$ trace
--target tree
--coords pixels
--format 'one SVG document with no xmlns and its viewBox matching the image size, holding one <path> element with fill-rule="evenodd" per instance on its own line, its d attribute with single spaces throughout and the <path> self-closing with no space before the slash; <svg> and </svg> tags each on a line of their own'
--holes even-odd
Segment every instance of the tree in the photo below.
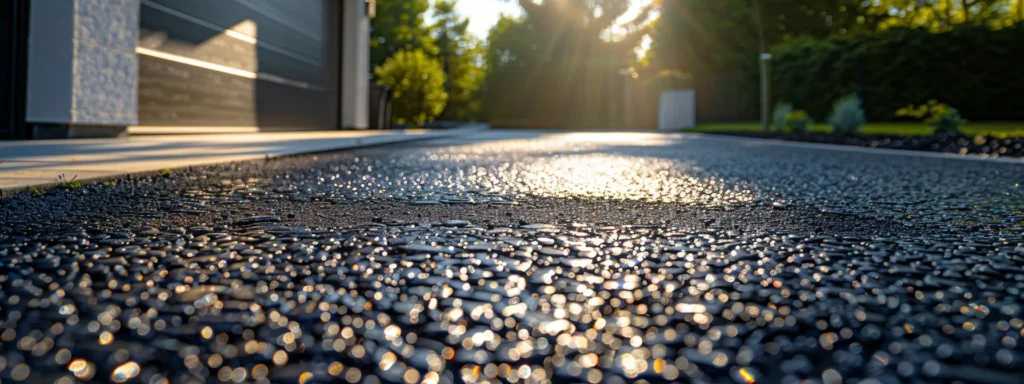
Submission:
<svg viewBox="0 0 1024 384">
<path fill-rule="evenodd" d="M 490 33 L 487 57 L 488 69 L 486 108 L 492 123 L 522 126 L 564 127 L 604 127 L 622 125 L 621 119 L 625 78 L 620 72 L 636 64 L 635 48 L 647 32 L 646 22 L 651 14 L 651 8 L 644 9 L 636 19 L 623 22 L 620 18 L 629 8 L 630 0 L 547 0 L 539 4 L 529 0 L 520 0 L 525 16 L 520 19 L 502 18 Z"/>
<path fill-rule="evenodd" d="M 997 29 L 1008 26 L 1014 23 L 1024 21 L 1024 9 L 1020 8 L 1024 1 L 1018 0 L 886 0 L 869 9 L 872 13 L 880 15 L 879 29 L 900 28 L 926 28 L 934 32 L 946 31 L 960 24 L 971 24 L 982 25 Z"/>
<path fill-rule="evenodd" d="M 420 50 L 431 55 L 437 54 L 438 49 L 428 27 L 424 25 L 424 14 L 430 7 L 430 2 L 426 0 L 385 0 L 377 3 L 377 15 L 372 21 L 372 27 L 370 40 L 371 52 L 371 68 L 376 68 L 400 50 Z"/>
<path fill-rule="evenodd" d="M 455 2 L 442 0 L 436 3 L 434 17 L 436 21 L 432 28 L 435 32 L 436 43 L 439 50 L 438 57 L 444 69 L 447 79 L 445 89 L 449 95 L 449 102 L 441 116 L 442 120 L 461 121 L 472 121 L 477 119 L 481 108 L 481 89 L 486 71 L 483 58 L 484 48 L 482 42 L 468 33 L 469 20 L 455 13 Z"/>
<path fill-rule="evenodd" d="M 661 16 L 654 26 L 652 35 L 654 39 L 649 58 L 651 65 L 659 69 L 680 70 L 687 73 L 730 72 L 756 70 L 756 56 L 759 52 L 757 29 L 752 27 L 756 24 L 754 10 L 743 0 L 698 0 L 662 2 Z"/>
<path fill-rule="evenodd" d="M 767 0 L 762 1 L 767 43 L 771 46 L 800 37 L 824 38 L 836 34 L 846 34 L 859 31 L 877 31 L 896 27 L 913 28 L 928 28 L 936 31 L 947 30 L 954 25 L 966 23 L 993 26 L 1006 26 L 1016 21 L 1024 21 L 1024 0 Z M 688 66 L 679 60 L 700 61 L 702 66 L 717 68 L 735 59 L 739 53 L 752 51 L 750 26 L 754 24 L 751 0 L 678 0 L 661 2 L 661 19 L 656 23 L 654 46 L 652 60 L 660 56 L 661 64 L 677 68 Z"/>
<path fill-rule="evenodd" d="M 420 50 L 399 51 L 382 65 L 376 68 L 375 73 L 379 83 L 390 86 L 394 91 L 394 103 L 393 110 L 395 121 L 399 124 L 410 123 L 416 125 L 421 125 L 426 122 L 431 121 L 443 111 L 448 100 L 448 94 L 444 91 L 445 75 L 440 62 Z"/>
<path fill-rule="evenodd" d="M 764 17 L 767 22 L 767 39 L 770 44 L 776 44 L 796 38 L 808 36 L 818 38 L 823 38 L 835 34 L 844 34 L 864 30 L 873 29 L 881 15 L 868 11 L 875 8 L 871 3 L 861 0 L 762 0 Z"/>
</svg>

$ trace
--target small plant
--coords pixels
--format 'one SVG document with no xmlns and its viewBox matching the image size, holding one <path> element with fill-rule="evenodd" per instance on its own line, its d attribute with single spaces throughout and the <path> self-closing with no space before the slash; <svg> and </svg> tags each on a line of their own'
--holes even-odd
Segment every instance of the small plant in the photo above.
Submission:
<svg viewBox="0 0 1024 384">
<path fill-rule="evenodd" d="M 934 134 L 940 134 L 952 136 L 959 134 L 959 127 L 968 123 L 967 119 L 962 118 L 958 110 L 946 104 L 933 99 L 919 106 L 909 105 L 896 111 L 895 115 L 899 117 L 908 117 L 918 119 L 934 128 Z"/>
<path fill-rule="evenodd" d="M 67 179 L 65 175 L 62 174 L 57 177 L 60 181 L 62 187 L 73 190 L 81 188 L 84 185 L 80 182 L 76 181 L 77 175 L 73 176 L 71 179 Z"/>
<path fill-rule="evenodd" d="M 829 122 L 832 126 L 835 133 L 846 135 L 854 133 L 860 129 L 866 122 L 865 112 L 861 106 L 861 100 L 855 94 L 851 94 L 840 99 L 833 105 L 833 110 L 829 118 Z"/>
<path fill-rule="evenodd" d="M 775 130 L 780 132 L 784 130 L 787 126 L 787 117 L 793 110 L 793 105 L 786 103 L 780 103 L 775 105 L 773 112 L 772 121 L 772 126 Z"/>
<path fill-rule="evenodd" d="M 159 174 L 164 177 L 168 177 L 174 174 L 174 172 L 172 169 L 168 168 L 164 168 L 159 171 Z"/>
<path fill-rule="evenodd" d="M 43 195 L 43 191 L 39 188 L 35 186 L 29 185 L 27 188 L 32 195 L 36 197 L 42 197 Z"/>
<path fill-rule="evenodd" d="M 961 116 L 958 110 L 951 108 L 935 122 L 927 122 L 934 127 L 935 133 L 950 136 L 959 134 L 959 128 L 963 125 L 967 124 L 968 121 Z"/>
<path fill-rule="evenodd" d="M 786 125 L 789 128 L 794 132 L 801 133 L 806 133 L 810 124 L 812 123 L 812 120 L 807 112 L 803 110 L 795 110 L 785 115 Z"/>
</svg>

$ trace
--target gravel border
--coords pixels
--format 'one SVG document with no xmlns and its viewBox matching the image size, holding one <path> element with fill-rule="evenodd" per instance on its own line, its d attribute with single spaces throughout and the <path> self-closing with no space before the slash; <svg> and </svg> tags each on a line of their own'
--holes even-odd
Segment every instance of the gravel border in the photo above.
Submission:
<svg viewBox="0 0 1024 384">
<path fill-rule="evenodd" d="M 739 132 L 702 132 L 708 134 L 773 139 L 788 141 L 853 146 L 859 147 L 893 149 L 957 154 L 964 155 L 978 155 L 994 157 L 1024 158 L 1024 138 L 1008 138 L 1002 139 L 984 136 L 949 135 L 917 136 L 873 135 L 843 135 L 820 133 Z"/>
</svg>

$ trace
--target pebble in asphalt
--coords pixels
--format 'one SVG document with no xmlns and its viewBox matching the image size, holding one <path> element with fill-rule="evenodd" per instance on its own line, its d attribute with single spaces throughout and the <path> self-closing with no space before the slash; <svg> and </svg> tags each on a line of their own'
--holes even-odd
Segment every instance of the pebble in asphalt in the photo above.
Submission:
<svg viewBox="0 0 1024 384">
<path fill-rule="evenodd" d="M 1024 209 L 1024 168 L 1017 165 L 799 149 L 717 138 L 646 134 L 505 132 L 427 143 L 183 170 L 169 176 L 125 179 L 37 196 L 26 194 L 0 199 L 0 379 L 13 381 L 208 382 L 806 382 L 835 383 L 956 382 L 1017 383 L 1023 367 Z"/>
</svg>

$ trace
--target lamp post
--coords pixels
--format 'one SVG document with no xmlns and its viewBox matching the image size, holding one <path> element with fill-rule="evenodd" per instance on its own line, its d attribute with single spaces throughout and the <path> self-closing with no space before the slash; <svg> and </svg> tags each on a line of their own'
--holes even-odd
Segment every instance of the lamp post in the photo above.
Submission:
<svg viewBox="0 0 1024 384">
<path fill-rule="evenodd" d="M 624 94 L 622 119 L 624 124 L 621 128 L 636 129 L 637 128 L 633 115 L 633 97 L 632 82 L 638 78 L 638 74 L 633 67 L 620 69 L 619 73 L 622 77 L 624 86 L 623 88 Z"/>
<path fill-rule="evenodd" d="M 762 129 L 765 131 L 769 131 L 771 127 L 770 114 L 771 103 L 770 88 L 770 62 L 772 58 L 771 53 L 762 53 L 759 58 L 761 77 L 761 103 L 761 117 Z"/>
<path fill-rule="evenodd" d="M 770 116 L 771 101 L 770 92 L 770 62 L 773 56 L 767 50 L 764 28 L 762 17 L 762 8 L 760 0 L 754 0 L 755 11 L 759 37 L 760 54 L 758 59 L 759 63 L 761 81 L 760 92 L 760 100 L 761 122 L 763 131 L 769 131 L 771 127 Z"/>
</svg>

